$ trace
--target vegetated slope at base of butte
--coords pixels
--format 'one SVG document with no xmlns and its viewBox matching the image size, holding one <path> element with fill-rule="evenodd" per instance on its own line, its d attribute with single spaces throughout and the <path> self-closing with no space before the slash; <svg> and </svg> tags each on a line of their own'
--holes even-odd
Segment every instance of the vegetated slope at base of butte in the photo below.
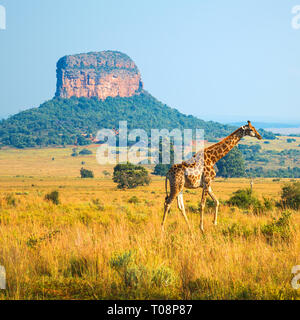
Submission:
<svg viewBox="0 0 300 320">
<path fill-rule="evenodd" d="M 128 129 L 139 128 L 144 129 L 149 133 L 152 128 L 164 128 L 168 129 L 179 128 L 198 128 L 205 129 L 205 138 L 210 138 L 221 137 L 229 133 L 233 127 L 216 123 L 203 121 L 191 116 L 187 116 L 161 103 L 149 94 L 146 91 L 138 95 L 123 98 L 117 97 L 104 100 L 99 100 L 96 98 L 77 98 L 73 97 L 69 99 L 55 98 L 44 103 L 40 107 L 24 111 L 0 122 L 0 144 L 7 145 L 19 148 L 41 146 L 72 144 L 76 141 L 81 145 L 90 143 L 89 134 L 94 135 L 102 128 L 118 128 L 120 121 L 128 121 Z"/>
<path fill-rule="evenodd" d="M 175 128 L 184 129 L 205 129 L 205 139 L 211 140 L 223 137 L 231 133 L 235 127 L 214 122 L 207 122 L 190 115 L 184 115 L 177 110 L 169 107 L 156 99 L 144 90 L 138 95 L 123 98 L 118 97 L 101 100 L 97 98 L 77 98 L 73 97 L 69 99 L 55 98 L 44 103 L 38 108 L 29 109 L 0 122 L 0 144 L 19 148 L 34 147 L 38 146 L 69 145 L 76 142 L 80 145 L 84 145 L 92 143 L 91 136 L 95 136 L 98 130 L 105 128 L 111 129 L 119 127 L 119 121 L 128 121 L 128 129 L 144 129 L 150 135 L 150 129 L 166 129 L 171 130 Z"/>
</svg>

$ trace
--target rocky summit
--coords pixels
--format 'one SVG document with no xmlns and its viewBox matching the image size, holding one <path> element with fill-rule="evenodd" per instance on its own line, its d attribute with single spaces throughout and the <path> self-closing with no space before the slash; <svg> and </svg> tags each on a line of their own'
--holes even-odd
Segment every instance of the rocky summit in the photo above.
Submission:
<svg viewBox="0 0 300 320">
<path fill-rule="evenodd" d="M 143 89 L 143 85 L 140 73 L 136 65 L 127 55 L 117 51 L 105 51 L 101 52 L 96 52 L 73 55 L 66 56 L 60 59 L 57 64 L 57 82 L 56 97 L 69 98 L 73 96 L 78 97 L 85 97 L 87 98 L 96 97 L 103 100 L 109 97 L 130 97 L 139 94 Z"/>
</svg>

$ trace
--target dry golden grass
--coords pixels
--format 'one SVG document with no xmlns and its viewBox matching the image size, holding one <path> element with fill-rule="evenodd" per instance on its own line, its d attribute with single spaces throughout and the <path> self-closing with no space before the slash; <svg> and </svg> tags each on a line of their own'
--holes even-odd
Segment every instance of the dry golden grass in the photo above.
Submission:
<svg viewBox="0 0 300 320">
<path fill-rule="evenodd" d="M 235 210 L 222 205 L 220 212 L 219 225 L 215 228 L 212 223 L 213 217 L 209 208 L 205 215 L 205 235 L 199 231 L 199 216 L 195 209 L 198 205 L 201 190 L 185 193 L 184 199 L 193 230 L 192 236 L 174 204 L 167 220 L 165 234 L 161 233 L 162 208 L 165 196 L 163 179 L 154 177 L 151 186 L 125 191 L 118 190 L 109 177 L 102 175 L 104 168 L 112 173 L 112 167 L 100 168 L 92 156 L 74 159 L 70 157 L 70 149 L 48 149 L 32 151 L 1 150 L 0 165 L 2 175 L 0 179 L 0 265 L 5 266 L 7 274 L 7 291 L 0 291 L 0 299 L 158 299 L 299 299 L 299 292 L 291 287 L 292 267 L 300 263 L 300 217 L 298 212 L 294 212 L 292 218 L 293 232 L 289 241 L 280 240 L 270 243 L 261 232 L 261 227 L 281 215 L 277 209 L 258 216 L 249 211 Z M 216 179 L 214 189 L 219 199 L 226 200 L 236 189 L 248 187 L 249 183 L 246 179 Z M 254 190 L 259 197 L 265 196 L 278 199 L 283 181 L 277 182 L 261 179 L 255 181 Z M 95 171 L 96 178 L 83 180 L 78 178 L 82 160 L 88 163 L 86 167 Z M 45 200 L 45 195 L 54 190 L 59 190 L 61 203 L 57 205 Z M 139 202 L 135 204 L 129 201 L 135 195 Z M 235 223 L 241 232 L 235 232 Z"/>
</svg>

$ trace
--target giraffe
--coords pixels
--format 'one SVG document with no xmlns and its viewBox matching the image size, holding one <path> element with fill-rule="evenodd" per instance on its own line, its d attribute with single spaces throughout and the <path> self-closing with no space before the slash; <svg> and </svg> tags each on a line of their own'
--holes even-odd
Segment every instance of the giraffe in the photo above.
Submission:
<svg viewBox="0 0 300 320">
<path fill-rule="evenodd" d="M 215 204 L 214 225 L 217 225 L 219 202 L 212 189 L 211 184 L 216 175 L 214 165 L 235 147 L 243 137 L 247 136 L 254 137 L 260 140 L 263 138 L 261 136 L 257 131 L 249 120 L 248 124 L 239 128 L 230 135 L 221 141 L 198 152 L 189 160 L 172 166 L 167 174 L 165 183 L 166 193 L 167 195 L 165 199 L 163 220 L 162 225 L 162 230 L 164 230 L 164 224 L 172 203 L 177 197 L 177 204 L 190 230 L 191 230 L 188 218 L 185 211 L 183 199 L 183 191 L 184 187 L 190 189 L 203 188 L 202 194 L 200 213 L 200 229 L 204 233 L 203 218 L 206 201 L 208 195 L 211 197 Z M 170 194 L 168 194 L 168 180 L 170 184 Z"/>
</svg>

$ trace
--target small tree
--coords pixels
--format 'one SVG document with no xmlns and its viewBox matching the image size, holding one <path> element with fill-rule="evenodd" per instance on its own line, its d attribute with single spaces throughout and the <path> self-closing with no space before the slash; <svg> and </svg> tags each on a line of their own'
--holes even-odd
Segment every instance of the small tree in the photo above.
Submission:
<svg viewBox="0 0 300 320">
<path fill-rule="evenodd" d="M 230 151 L 225 157 L 218 161 L 216 165 L 218 169 L 217 176 L 226 177 L 224 178 L 237 177 L 244 177 L 245 175 L 245 164 L 243 156 L 240 150 L 236 147 Z"/>
<path fill-rule="evenodd" d="M 151 181 L 151 179 L 149 176 L 148 172 L 145 168 L 141 166 L 137 166 L 130 163 L 126 163 L 128 164 L 118 164 L 114 169 L 113 177 L 113 181 L 118 184 L 118 188 L 123 189 L 130 189 L 135 188 L 138 186 L 149 185 Z"/>
<path fill-rule="evenodd" d="M 82 167 L 80 171 L 81 177 L 82 178 L 94 178 L 94 173 L 91 171 L 83 168 Z"/>
<path fill-rule="evenodd" d="M 160 148 L 159 153 L 159 162 L 154 168 L 153 174 L 156 175 L 162 176 L 166 176 L 168 172 L 174 163 L 174 157 L 175 159 L 174 151 L 174 147 L 173 143 L 170 143 L 170 164 L 162 164 L 162 144 L 160 141 L 159 148 Z"/>
<path fill-rule="evenodd" d="M 154 170 L 153 174 L 156 175 L 162 176 L 166 176 L 168 172 L 172 165 L 168 164 L 157 164 L 154 169 Z"/>
</svg>

